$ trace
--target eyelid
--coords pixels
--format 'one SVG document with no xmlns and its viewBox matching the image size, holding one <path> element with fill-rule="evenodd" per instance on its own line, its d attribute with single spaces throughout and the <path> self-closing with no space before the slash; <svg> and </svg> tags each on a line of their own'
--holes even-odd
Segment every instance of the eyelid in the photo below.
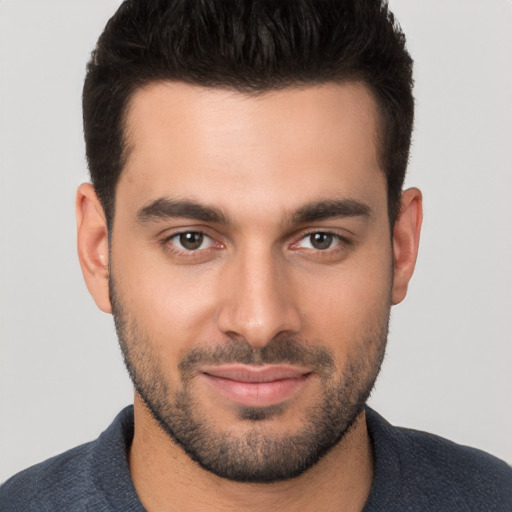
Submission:
<svg viewBox="0 0 512 512">
<path fill-rule="evenodd" d="M 345 236 L 334 230 L 327 228 L 312 228 L 304 232 L 301 232 L 300 235 L 295 237 L 295 241 L 292 242 L 290 246 L 293 249 L 303 249 L 307 251 L 313 251 L 321 253 L 328 253 L 334 251 L 339 250 L 341 246 L 347 247 L 352 246 L 354 242 L 347 236 Z M 334 246 L 324 250 L 306 247 L 302 248 L 297 246 L 300 242 L 314 234 L 321 234 L 330 235 L 338 241 Z"/>
<path fill-rule="evenodd" d="M 222 249 L 226 247 L 222 241 L 219 241 L 219 236 L 211 235 L 211 230 L 203 226 L 181 226 L 168 231 L 159 241 L 164 250 L 174 255 L 192 258 L 207 254 L 214 250 Z M 350 234 L 345 235 L 340 233 L 337 229 L 317 227 L 303 230 L 293 235 L 293 240 L 287 246 L 293 250 L 302 250 L 305 252 L 313 252 L 327 254 L 343 251 L 354 245 L 355 241 L 351 239 Z M 172 240 L 186 233 L 198 233 L 202 234 L 204 238 L 209 240 L 208 246 L 203 248 L 193 249 L 180 248 L 178 244 L 172 243 Z M 299 247 L 300 242 L 314 234 L 323 234 L 332 236 L 337 242 L 334 246 L 326 249 L 317 249 L 313 247 Z"/>
<path fill-rule="evenodd" d="M 299 241 L 309 236 L 316 234 L 323 234 L 330 235 L 338 239 L 348 242 L 350 242 L 349 236 L 343 234 L 338 231 L 331 228 L 324 228 L 318 227 L 320 228 L 313 228 L 302 231 L 299 235 L 294 238 Z"/>
<path fill-rule="evenodd" d="M 200 231 L 181 231 L 183 232 L 176 233 L 172 235 L 168 238 L 168 242 L 171 241 L 180 239 L 182 235 L 187 234 L 197 234 L 202 235 L 201 246 L 196 249 L 192 249 L 180 248 L 180 250 L 184 250 L 186 252 L 197 252 L 201 250 L 204 250 L 210 247 L 214 242 L 212 238 L 205 233 Z M 206 242 L 207 247 L 200 247 Z"/>
<path fill-rule="evenodd" d="M 174 255 L 193 258 L 201 255 L 205 255 L 209 251 L 223 247 L 222 243 L 217 241 L 215 237 L 208 233 L 204 227 L 196 227 L 188 227 L 178 228 L 170 233 L 166 234 L 159 242 L 165 251 Z M 210 241 L 207 247 L 192 250 L 180 247 L 178 244 L 172 242 L 173 240 L 186 233 L 195 233 L 202 234 L 204 238 Z"/>
<path fill-rule="evenodd" d="M 162 230 L 155 234 L 155 237 L 164 242 L 182 234 L 189 233 L 200 233 L 207 237 L 211 238 L 212 240 L 216 240 L 220 237 L 215 231 L 206 226 L 202 225 L 195 225 L 193 224 L 189 225 L 185 224 L 184 225 L 172 226 Z"/>
</svg>

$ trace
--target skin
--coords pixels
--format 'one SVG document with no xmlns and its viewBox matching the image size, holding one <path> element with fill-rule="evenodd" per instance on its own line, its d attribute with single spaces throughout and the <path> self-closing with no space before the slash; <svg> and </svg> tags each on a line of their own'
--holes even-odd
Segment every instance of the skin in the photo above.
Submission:
<svg viewBox="0 0 512 512">
<path fill-rule="evenodd" d="M 380 167 L 377 143 L 378 116 L 375 100 L 363 84 L 353 83 L 294 88 L 252 96 L 219 89 L 206 89 L 178 83 L 155 83 L 135 93 L 128 110 L 127 131 L 130 153 L 116 190 L 116 206 L 110 255 L 105 215 L 90 183 L 80 186 L 77 196 L 78 251 L 85 281 L 100 310 L 112 313 L 108 287 L 109 265 L 116 281 L 116 294 L 144 334 L 148 348 L 157 358 L 171 398 L 179 387 L 177 364 L 194 346 L 220 345 L 228 339 L 243 340 L 258 349 L 281 337 L 293 337 L 328 350 L 333 355 L 337 378 L 342 377 L 353 354 L 361 355 L 369 372 L 379 363 L 377 354 L 385 341 L 378 340 L 369 346 L 361 344 L 386 324 L 391 305 L 404 300 L 416 260 L 422 216 L 420 191 L 411 188 L 403 193 L 401 212 L 390 233 L 385 177 Z M 220 478 L 198 466 L 166 435 L 136 393 L 135 398 L 135 434 L 130 453 L 130 470 L 137 492 L 147 510 L 307 510 L 362 510 L 371 488 L 373 461 L 363 410 L 350 430 L 319 462 L 297 478 L 270 484 L 239 483 Z M 263 429 L 268 435 L 280 437 L 296 433 L 307 418 L 307 410 L 321 398 L 322 388 L 314 377 L 287 401 L 283 414 L 257 425 L 240 419 L 233 404 L 196 378 L 191 389 L 202 416 L 215 430 L 242 437 L 252 429 Z M 186 199 L 220 210 L 229 223 L 199 221 L 186 216 L 141 220 L 139 211 L 159 198 Z M 350 199 L 369 208 L 367 214 L 333 217 L 297 223 L 292 215 L 307 204 Z M 206 244 L 196 251 L 185 251 L 174 234 L 186 231 L 202 231 L 208 236 Z M 328 250 L 319 250 L 311 245 L 311 232 L 337 234 Z"/>
</svg>

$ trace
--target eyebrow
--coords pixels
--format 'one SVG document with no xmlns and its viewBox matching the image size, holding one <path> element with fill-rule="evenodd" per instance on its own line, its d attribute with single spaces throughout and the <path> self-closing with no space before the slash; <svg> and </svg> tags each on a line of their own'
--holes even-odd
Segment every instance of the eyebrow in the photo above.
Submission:
<svg viewBox="0 0 512 512">
<path fill-rule="evenodd" d="M 144 224 L 164 219 L 179 218 L 187 218 L 209 223 L 228 224 L 228 219 L 220 209 L 212 207 L 190 200 L 180 200 L 163 197 L 150 202 L 138 210 L 136 217 L 139 222 Z M 371 208 L 366 204 L 353 199 L 340 199 L 338 200 L 321 200 L 304 205 L 292 214 L 289 219 L 289 224 L 300 224 L 333 218 L 356 217 L 360 216 L 370 218 L 372 213 Z"/>
<path fill-rule="evenodd" d="M 167 198 L 159 198 L 142 207 L 137 213 L 137 220 L 143 224 L 160 220 L 160 219 L 179 218 L 187 218 L 212 223 L 227 224 L 228 222 L 225 216 L 219 209 L 203 205 L 194 201 L 186 200 L 178 200 Z"/>
<path fill-rule="evenodd" d="M 328 200 L 315 202 L 305 205 L 292 214 L 292 223 L 296 223 L 300 224 L 333 218 L 360 217 L 372 218 L 372 210 L 367 204 L 353 199 L 340 199 L 338 200 Z"/>
</svg>

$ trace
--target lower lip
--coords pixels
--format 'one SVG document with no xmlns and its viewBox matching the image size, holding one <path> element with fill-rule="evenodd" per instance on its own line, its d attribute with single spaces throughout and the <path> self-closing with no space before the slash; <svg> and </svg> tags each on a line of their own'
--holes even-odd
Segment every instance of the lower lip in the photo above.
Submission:
<svg viewBox="0 0 512 512">
<path fill-rule="evenodd" d="M 250 407 L 266 407 L 279 404 L 291 398 L 304 384 L 308 378 L 308 374 L 300 377 L 283 379 L 267 382 L 243 382 L 214 376 L 207 374 L 201 374 L 215 390 L 228 400 L 239 405 Z"/>
</svg>

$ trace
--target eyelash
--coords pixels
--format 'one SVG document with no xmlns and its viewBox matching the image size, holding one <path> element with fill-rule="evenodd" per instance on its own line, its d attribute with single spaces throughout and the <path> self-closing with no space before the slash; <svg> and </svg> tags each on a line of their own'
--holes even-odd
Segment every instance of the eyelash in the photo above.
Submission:
<svg viewBox="0 0 512 512">
<path fill-rule="evenodd" d="M 207 250 L 209 254 L 213 250 L 217 250 L 223 248 L 223 244 L 216 242 L 214 238 L 209 235 L 203 230 L 193 230 L 191 229 L 178 232 L 164 238 L 160 243 L 165 251 L 174 255 L 189 258 L 197 258 L 205 255 Z M 328 257 L 348 249 L 354 244 L 351 240 L 333 231 L 316 229 L 305 233 L 296 241 L 290 244 L 292 248 L 313 235 L 323 235 L 331 237 L 338 242 L 335 246 L 324 249 L 317 249 L 313 247 L 301 248 L 305 252 L 314 252 L 317 257 Z M 211 242 L 208 247 L 201 249 L 180 249 L 174 244 L 169 243 L 174 239 L 178 239 L 181 235 L 194 234 L 208 238 Z"/>
<path fill-rule="evenodd" d="M 312 248 L 311 250 L 320 253 L 328 254 L 333 252 L 337 250 L 342 250 L 341 246 L 346 248 L 352 245 L 352 241 L 346 237 L 339 234 L 335 232 L 327 230 L 312 230 L 302 235 L 298 241 L 293 243 L 292 245 L 295 245 L 313 235 L 326 235 L 334 238 L 338 242 L 333 248 L 329 248 L 324 250 Z"/>
<path fill-rule="evenodd" d="M 175 254 L 179 256 L 194 257 L 205 253 L 203 252 L 212 249 L 212 246 L 217 245 L 215 249 L 223 247 L 222 244 L 215 242 L 216 241 L 203 230 L 194 230 L 184 230 L 173 234 L 166 237 L 159 243 L 164 249 L 167 252 Z M 182 249 L 178 248 L 175 244 L 170 243 L 173 239 L 177 239 L 181 236 L 188 234 L 194 234 L 201 235 L 206 238 L 210 239 L 211 243 L 209 247 L 202 249 L 188 250 L 184 248 Z"/>
</svg>

